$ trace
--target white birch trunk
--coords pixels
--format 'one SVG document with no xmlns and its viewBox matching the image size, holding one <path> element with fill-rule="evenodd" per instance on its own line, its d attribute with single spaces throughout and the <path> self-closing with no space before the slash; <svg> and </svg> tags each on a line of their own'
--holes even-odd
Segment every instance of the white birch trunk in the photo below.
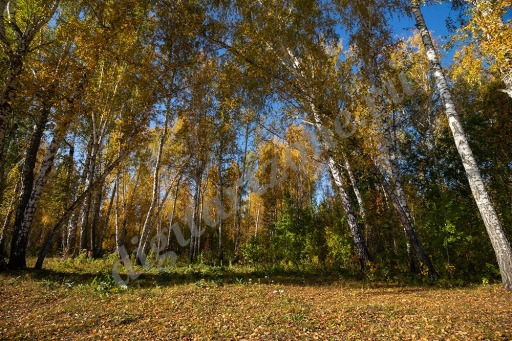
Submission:
<svg viewBox="0 0 512 341">
<path fill-rule="evenodd" d="M 260 210 L 260 204 L 258 203 L 257 213 L 256 217 L 255 228 L 255 237 L 257 237 L 259 224 Z"/>
<path fill-rule="evenodd" d="M 241 175 L 241 180 L 239 184 L 236 188 L 237 190 L 237 206 L 235 212 L 236 223 L 236 227 L 235 252 L 235 261 L 239 261 L 238 260 L 240 256 L 239 246 L 240 248 L 241 228 L 242 219 L 241 212 L 243 201 L 243 192 L 245 188 L 245 178 L 247 158 L 247 153 L 249 134 L 249 122 L 247 124 L 245 132 L 244 155 L 242 160 Z"/>
<path fill-rule="evenodd" d="M 65 223 L 71 216 L 75 210 L 79 207 L 86 198 L 90 192 L 100 186 L 107 176 L 111 173 L 114 168 L 118 166 L 121 161 L 129 154 L 131 148 L 126 148 L 121 154 L 104 169 L 103 173 L 96 178 L 84 191 L 81 195 L 77 197 L 53 228 L 51 233 L 45 241 L 39 253 L 34 269 L 41 269 L 45 258 L 50 247 L 55 237 L 59 231 Z"/>
<path fill-rule="evenodd" d="M 410 244 L 407 245 L 408 249 L 412 247 L 418 260 L 424 264 L 427 268 L 429 277 L 432 281 L 438 279 L 439 276 L 427 254 L 425 252 L 412 223 L 405 212 L 399 201 L 398 196 L 394 192 L 377 165 L 372 162 L 374 173 L 391 200 L 394 207 L 397 212 L 407 238 Z"/>
<path fill-rule="evenodd" d="M 17 182 L 15 186 L 13 194 L 10 202 L 8 211 L 6 215 L 2 226 L 2 230 L 0 232 L 0 257 L 3 257 L 4 249 L 5 236 L 5 232 L 6 232 L 14 212 L 16 198 L 16 194 L 18 193 L 19 182 Z"/>
<path fill-rule="evenodd" d="M 157 204 L 158 198 L 158 194 L 160 190 L 160 181 L 159 172 L 160 170 L 164 144 L 166 139 L 168 126 L 169 113 L 167 109 L 163 129 L 160 139 L 158 150 L 157 158 L 153 175 L 153 182 L 152 197 L 145 220 L 143 226 L 137 250 L 136 254 L 137 264 L 141 262 L 147 242 L 151 228 L 150 223 L 152 219 L 154 209 Z"/>
<path fill-rule="evenodd" d="M 112 192 L 110 200 L 105 219 L 98 244 L 97 246 L 96 257 L 100 257 L 102 252 L 102 246 L 108 226 L 110 216 L 112 207 L 116 196 L 117 184 L 117 182 L 114 182 L 114 186 Z"/>
<path fill-rule="evenodd" d="M 436 85 L 443 101 L 449 125 L 453 135 L 455 143 L 465 169 L 472 193 L 482 217 L 496 255 L 504 287 L 508 290 L 512 291 L 512 249 L 496 212 L 490 198 L 479 171 L 478 165 L 473 155 L 456 110 L 454 102 L 451 97 L 451 93 L 437 56 L 435 48 L 420 9 L 419 1 L 412 0 L 412 11 L 416 21 L 416 25 L 421 35 L 426 55 L 428 59 L 436 81 Z"/>
<path fill-rule="evenodd" d="M 389 121 L 389 117 L 386 113 L 385 100 L 381 92 L 378 92 L 381 100 L 382 100 L 380 112 L 377 117 L 382 116 L 382 128 L 384 137 L 381 146 L 385 160 L 389 163 L 391 179 L 393 180 L 397 203 L 393 202 L 396 211 L 399 216 L 406 215 L 400 218 L 407 241 L 406 245 L 407 249 L 408 260 L 411 272 L 413 272 L 415 267 L 411 249 L 414 249 L 416 255 L 419 260 L 428 267 L 429 275 L 432 280 L 437 279 L 438 275 L 431 262 L 429 257 L 424 250 L 419 241 L 415 227 L 412 221 L 401 179 L 400 170 L 398 164 L 396 149 L 395 129 L 393 115 L 391 113 L 392 125 Z M 387 88 L 391 96 L 394 103 L 400 103 L 403 99 L 398 96 L 391 82 L 383 81 L 378 65 L 376 53 L 372 51 L 370 62 L 371 64 L 370 68 L 374 74 L 377 81 L 382 88 Z M 371 109 L 375 110 L 375 102 L 371 101 L 372 105 Z M 371 36 L 370 28 L 366 27 L 367 33 Z M 403 82 L 404 92 L 409 93 L 407 91 Z M 369 46 L 371 49 L 372 43 L 370 40 Z M 378 167 L 378 163 L 374 164 Z"/>
<path fill-rule="evenodd" d="M 221 265 L 224 257 L 223 252 L 223 242 L 222 244 L 223 227 L 224 197 L 224 191 L 222 169 L 221 164 L 222 166 L 222 151 L 219 151 L 219 164 L 218 168 L 219 174 L 219 212 L 218 217 L 219 221 L 218 228 L 218 253 L 217 257 Z"/>
<path fill-rule="evenodd" d="M 120 224 L 119 199 L 120 193 L 121 191 L 119 185 L 120 187 L 119 176 L 119 169 L 116 176 L 116 186 L 118 189 L 116 194 L 115 205 L 115 239 L 116 251 L 121 259 L 120 248 L 123 244 L 121 241 L 120 230 Z"/>
<path fill-rule="evenodd" d="M 326 149 L 329 169 L 338 190 L 341 201 L 354 242 L 359 257 L 361 268 L 366 269 L 370 260 L 369 253 L 356 217 L 349 197 L 342 180 L 341 173 L 333 157 L 331 148 L 328 144 L 324 142 L 324 146 Z M 311 104 L 312 111 L 315 122 L 315 126 L 318 132 L 322 132 L 324 128 L 321 123 L 321 119 L 315 107 Z"/>
<path fill-rule="evenodd" d="M 179 192 L 179 187 L 182 177 L 182 175 L 181 175 L 178 180 L 176 185 L 176 189 L 173 201 L 173 206 L 169 223 L 169 227 L 170 225 L 172 228 L 174 218 L 175 216 L 176 208 L 177 204 L 177 200 Z M 168 250 L 172 250 L 171 247 L 171 238 L 172 232 L 171 234 L 171 229 L 169 229 L 168 238 L 167 242 Z"/>
<path fill-rule="evenodd" d="M 150 226 L 154 224 L 158 217 L 159 221 L 161 219 L 160 215 L 164 205 L 171 191 L 174 186 L 174 184 L 171 184 L 166 190 L 161 200 L 160 199 L 156 209 L 156 210 L 151 221 L 150 222 Z M 180 180 L 181 179 L 178 179 L 178 185 Z"/>
<path fill-rule="evenodd" d="M 127 225 L 128 221 L 128 211 L 133 207 L 133 203 L 140 179 L 141 172 L 139 168 L 136 175 L 135 181 L 131 195 L 128 199 L 126 198 L 127 194 L 126 193 L 127 191 L 124 176 L 122 180 L 123 198 L 122 206 L 123 212 L 123 217 L 120 226 L 119 225 L 120 232 L 117 237 L 117 242 L 118 254 L 120 249 L 124 244 L 126 236 Z M 120 193 L 120 190 L 117 191 Z"/>
<path fill-rule="evenodd" d="M 345 162 L 345 167 L 349 176 L 349 179 L 356 197 L 358 203 L 359 211 L 364 226 L 365 232 L 364 234 L 365 238 L 365 242 L 368 248 L 368 241 L 372 242 L 373 238 L 371 237 L 372 233 L 370 227 L 367 223 L 366 218 L 366 212 L 363 199 L 358 187 L 356 179 L 353 173 L 348 159 L 346 155 L 343 155 Z"/>
<path fill-rule="evenodd" d="M 200 188 L 202 180 L 202 174 L 196 175 L 196 185 L 194 197 L 194 202 L 192 211 L 188 220 L 189 227 L 191 232 L 190 240 L 189 257 L 189 261 L 192 262 L 194 261 L 196 254 L 196 239 L 198 236 L 197 232 L 199 228 L 197 221 L 198 210 L 199 204 Z"/>
<path fill-rule="evenodd" d="M 27 238 L 30 231 L 39 201 L 43 192 L 44 186 L 48 180 L 48 176 L 53 166 L 55 157 L 61 142 L 62 142 L 63 136 L 57 136 L 52 141 L 43 161 L 30 198 L 24 213 L 22 225 L 20 232 L 19 238 Z"/>
<path fill-rule="evenodd" d="M 46 4 L 50 7 L 48 12 L 44 11 L 39 13 L 47 13 L 46 17 L 38 17 L 22 29 L 18 25 L 15 8 L 16 2 L 4 0 L 0 2 L 0 46 L 8 60 L 8 70 L 2 80 L 3 85 L 0 94 L 0 202 L 2 198 L 4 190 L 4 183 L 5 159 L 4 155 L 8 125 L 12 112 L 11 103 L 15 100 L 20 76 L 23 70 L 23 63 L 26 56 L 30 51 L 30 46 L 35 36 L 39 31 L 54 15 L 59 5 L 60 0 L 55 1 Z M 13 29 L 15 38 L 14 45 L 10 40 L 6 31 L 6 24 Z"/>
<path fill-rule="evenodd" d="M 5 157 L 7 131 L 12 112 L 11 104 L 18 94 L 19 79 L 23 71 L 24 60 L 30 51 L 31 45 L 36 35 L 42 27 L 48 23 L 55 13 L 59 4 L 59 0 L 47 3 L 49 11 L 41 11 L 45 16 L 36 17 L 26 23 L 25 27 L 20 28 L 18 21 L 23 22 L 16 15 L 16 1 L 0 1 L 0 46 L 7 61 L 8 68 L 2 80 L 3 85 L 0 94 L 0 202 L 2 201 L 5 188 L 4 175 L 6 162 Z M 36 139 L 32 139 L 27 150 L 24 168 L 22 185 L 21 190 L 22 194 L 16 211 L 9 263 L 9 267 L 13 269 L 26 267 L 25 254 L 26 242 L 20 234 L 22 219 L 21 215 L 24 211 L 32 188 L 34 163 L 29 160 L 34 158 L 40 143 Z M 43 116 L 48 116 L 51 104 L 43 102 Z M 10 27 L 15 38 L 13 42 L 5 28 L 6 24 Z M 48 113 L 44 113 L 46 107 L 47 105 Z M 32 137 L 36 138 L 36 132 Z M 30 174 L 27 178 L 27 170 Z M 37 141 L 37 145 L 32 143 Z"/>
<path fill-rule="evenodd" d="M 402 183 L 402 179 L 398 163 L 396 148 L 396 132 L 394 123 L 390 126 L 386 117 L 383 119 L 383 125 L 385 133 L 387 149 L 387 153 L 386 155 L 390 163 L 391 175 L 394 185 L 395 193 L 399 203 L 403 210 L 413 229 L 415 229 L 405 195 Z M 408 239 L 406 244 L 409 267 L 411 272 L 415 272 L 415 266 L 414 259 L 411 248 L 411 240 Z M 404 232 L 406 236 L 408 236 L 406 227 L 404 227 Z M 423 256 L 419 259 L 423 258 Z"/>
</svg>

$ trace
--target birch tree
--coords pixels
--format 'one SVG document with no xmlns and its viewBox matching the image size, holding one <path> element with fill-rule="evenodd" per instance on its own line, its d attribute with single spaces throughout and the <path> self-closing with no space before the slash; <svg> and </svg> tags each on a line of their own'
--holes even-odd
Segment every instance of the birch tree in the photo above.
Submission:
<svg viewBox="0 0 512 341">
<path fill-rule="evenodd" d="M 169 105 L 164 115 L 164 122 L 161 128 L 157 150 L 155 164 L 153 172 L 153 181 L 151 195 L 151 200 L 146 215 L 142 229 L 141 235 L 137 249 L 136 257 L 139 263 L 141 262 L 150 232 L 152 228 L 150 224 L 153 218 L 154 211 L 159 204 L 160 184 L 160 171 L 162 164 L 162 153 L 167 139 L 169 120 L 171 114 Z"/>
<path fill-rule="evenodd" d="M 7 56 L 8 62 L 7 72 L 2 77 L 2 88 L 0 94 L 0 200 L 2 199 L 4 188 L 4 174 L 6 163 L 5 156 L 6 140 L 9 123 L 12 113 L 12 107 L 18 95 L 20 86 L 20 77 L 24 71 L 26 58 L 30 51 L 41 47 L 33 41 L 41 33 L 41 29 L 53 18 L 60 4 L 59 0 L 51 1 L 47 2 L 43 1 L 37 1 L 34 7 L 30 7 L 35 10 L 31 13 L 22 13 L 18 1 L 0 0 L 0 45 L 3 53 Z M 28 20 L 21 19 L 26 15 Z"/>
<path fill-rule="evenodd" d="M 456 109 L 446 78 L 420 8 L 420 2 L 416 0 L 411 0 L 411 9 L 414 16 L 417 28 L 421 35 L 425 53 L 429 61 L 432 72 L 436 82 L 437 89 L 442 98 L 449 126 L 453 135 L 454 141 L 460 156 L 475 200 L 483 220 L 497 259 L 504 287 L 508 290 L 512 291 L 512 249 L 500 221 L 480 173 L 478 165 L 469 144 Z"/>
</svg>

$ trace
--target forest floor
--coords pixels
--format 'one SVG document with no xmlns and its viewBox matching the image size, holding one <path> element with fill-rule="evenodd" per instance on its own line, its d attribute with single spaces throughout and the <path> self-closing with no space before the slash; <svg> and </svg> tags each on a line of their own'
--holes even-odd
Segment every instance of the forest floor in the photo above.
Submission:
<svg viewBox="0 0 512 341">
<path fill-rule="evenodd" d="M 192 267 L 165 273 L 144 274 L 124 287 L 118 286 L 106 271 L 73 260 L 63 261 L 53 259 L 45 264 L 47 270 L 0 273 L 0 340 L 80 340 L 84 339 L 159 340 L 421 340 L 512 340 L 512 293 L 504 291 L 499 285 L 478 285 L 448 289 L 430 285 L 418 286 L 348 280 L 335 276 L 296 274 L 270 274 L 245 270 L 241 267 Z"/>
</svg>

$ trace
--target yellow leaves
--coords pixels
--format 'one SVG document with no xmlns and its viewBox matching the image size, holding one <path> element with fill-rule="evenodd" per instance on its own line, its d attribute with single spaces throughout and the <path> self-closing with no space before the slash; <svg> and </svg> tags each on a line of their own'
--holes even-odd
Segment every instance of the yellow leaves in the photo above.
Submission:
<svg viewBox="0 0 512 341">
<path fill-rule="evenodd" d="M 465 46 L 455 53 L 454 58 L 458 62 L 453 65 L 451 70 L 453 78 L 462 78 L 466 81 L 473 86 L 481 84 L 482 78 L 483 67 L 481 58 L 479 56 L 475 56 L 475 50 L 470 46 Z"/>
<path fill-rule="evenodd" d="M 483 62 L 489 63 L 491 71 L 498 72 L 504 75 L 512 69 L 512 58 L 509 57 L 512 52 L 512 29 L 509 24 L 503 22 L 502 16 L 507 10 L 507 4 L 511 1 L 476 1 L 470 11 L 470 18 L 468 24 L 460 30 L 454 39 L 461 41 L 469 40 L 469 46 L 464 47 L 464 49 L 471 49 L 474 56 L 478 56 L 477 64 L 480 68 Z M 471 61 L 462 59 L 465 65 L 473 68 L 467 75 L 471 75 L 476 69 L 472 65 Z"/>
</svg>

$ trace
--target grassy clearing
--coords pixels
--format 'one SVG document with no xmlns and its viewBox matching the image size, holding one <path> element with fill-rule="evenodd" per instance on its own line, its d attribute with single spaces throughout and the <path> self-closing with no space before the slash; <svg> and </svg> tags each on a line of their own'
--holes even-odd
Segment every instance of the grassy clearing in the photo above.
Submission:
<svg viewBox="0 0 512 341">
<path fill-rule="evenodd" d="M 116 285 L 110 275 L 112 260 L 95 261 L 80 259 L 65 261 L 53 259 L 46 264 L 47 269 L 40 272 L 15 272 L 0 274 L 0 339 L 22 339 L 33 340 L 56 339 L 73 340 L 77 339 L 168 340 L 207 340 L 218 339 L 241 340 L 381 340 L 385 339 L 408 340 L 512 340 L 512 295 L 496 285 L 485 285 L 448 289 L 431 286 L 418 286 L 350 281 L 334 276 L 300 273 L 284 273 L 267 272 L 246 267 L 210 267 L 201 265 L 178 267 L 164 273 L 149 272 L 129 284 L 126 290 Z"/>
</svg>

